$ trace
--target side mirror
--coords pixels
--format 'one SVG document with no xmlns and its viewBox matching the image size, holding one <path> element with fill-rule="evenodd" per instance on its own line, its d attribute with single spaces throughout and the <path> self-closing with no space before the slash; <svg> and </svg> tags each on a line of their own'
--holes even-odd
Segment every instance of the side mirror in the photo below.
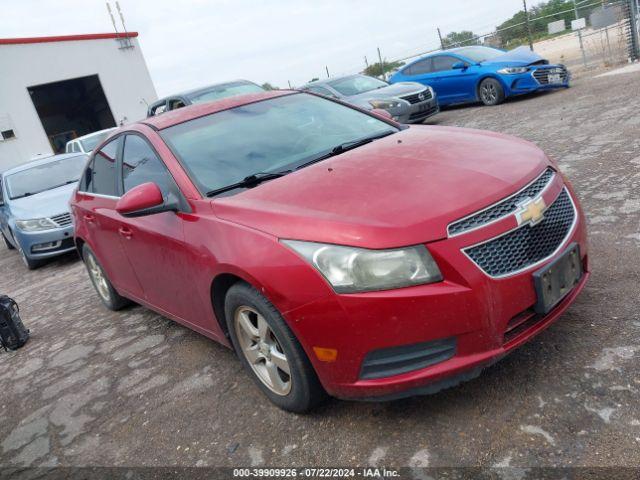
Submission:
<svg viewBox="0 0 640 480">
<path fill-rule="evenodd" d="M 459 61 L 461 62 L 457 62 L 452 65 L 452 69 L 457 70 L 464 70 L 468 68 L 468 66 L 465 62 Z"/>
<path fill-rule="evenodd" d="M 160 213 L 166 211 L 176 211 L 178 206 L 165 203 L 164 199 L 159 187 L 155 183 L 149 182 L 135 187 L 122 196 L 118 201 L 116 205 L 116 211 L 123 216 L 128 217 L 137 217 L 150 215 Z"/>
<path fill-rule="evenodd" d="M 376 115 L 383 117 L 386 119 L 392 120 L 393 118 L 393 116 L 387 111 L 383 109 L 375 108 L 370 111 Z"/>
</svg>

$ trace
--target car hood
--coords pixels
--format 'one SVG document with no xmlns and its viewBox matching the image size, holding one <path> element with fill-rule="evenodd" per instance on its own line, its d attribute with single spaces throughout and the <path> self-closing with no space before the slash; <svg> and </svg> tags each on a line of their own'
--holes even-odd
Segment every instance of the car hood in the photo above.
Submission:
<svg viewBox="0 0 640 480">
<path fill-rule="evenodd" d="M 233 196 L 211 200 L 214 213 L 220 218 L 257 229 L 281 238 L 322 242 L 374 248 L 389 248 L 423 243 L 447 237 L 448 224 L 510 195 L 535 178 L 550 163 L 545 154 L 531 143 L 496 133 L 449 127 L 413 126 L 400 132 Z"/>
<path fill-rule="evenodd" d="M 65 213 L 70 211 L 69 203 L 73 192 L 77 185 L 74 183 L 26 197 L 12 200 L 10 205 L 12 216 L 18 219 L 31 219 L 49 217 Z"/>
<path fill-rule="evenodd" d="M 425 86 L 415 82 L 400 82 L 392 85 L 349 97 L 345 97 L 345 100 L 352 102 L 365 102 L 372 99 L 382 99 L 395 98 L 423 91 L 425 90 Z"/>
<path fill-rule="evenodd" d="M 507 52 L 490 60 L 482 62 L 483 65 L 497 66 L 526 66 L 538 63 L 547 63 L 549 62 L 536 53 L 531 51 L 528 47 L 523 46 Z"/>
</svg>

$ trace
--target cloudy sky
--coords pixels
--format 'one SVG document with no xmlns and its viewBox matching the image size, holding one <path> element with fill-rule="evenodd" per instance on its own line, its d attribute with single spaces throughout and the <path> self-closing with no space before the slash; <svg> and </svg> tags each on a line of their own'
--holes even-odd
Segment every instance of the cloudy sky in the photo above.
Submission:
<svg viewBox="0 0 640 480">
<path fill-rule="evenodd" d="M 407 57 L 438 46 L 437 26 L 445 33 L 455 30 L 470 29 L 477 33 L 487 33 L 523 6 L 520 0 L 210 0 L 120 0 L 128 30 L 140 32 L 139 40 L 159 96 L 220 81 L 241 78 L 287 87 L 287 82 L 298 85 L 325 74 L 325 65 L 332 75 L 354 73 L 364 68 L 364 57 L 376 62 L 376 46 L 388 60 Z M 0 38 L 107 32 L 114 31 L 103 0 L 1 0 Z"/>
</svg>

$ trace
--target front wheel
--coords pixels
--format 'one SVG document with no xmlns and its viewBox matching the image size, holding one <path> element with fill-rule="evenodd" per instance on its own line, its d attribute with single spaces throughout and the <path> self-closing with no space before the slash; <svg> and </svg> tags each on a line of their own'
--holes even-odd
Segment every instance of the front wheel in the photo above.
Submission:
<svg viewBox="0 0 640 480">
<path fill-rule="evenodd" d="M 2 233 L 2 237 L 6 247 L 9 250 L 14 250 L 15 248 L 13 244 L 8 240 L 4 233 Z"/>
<path fill-rule="evenodd" d="M 487 78 L 480 83 L 479 90 L 479 97 L 483 104 L 487 106 L 494 106 L 503 102 L 505 98 L 505 94 L 503 86 L 498 80 L 491 78 Z"/>
<path fill-rule="evenodd" d="M 82 250 L 82 256 L 88 272 L 95 289 L 104 305 L 109 309 L 115 311 L 119 310 L 132 303 L 126 298 L 119 295 L 107 277 L 103 269 L 92 250 L 85 244 Z"/>
<path fill-rule="evenodd" d="M 326 395 L 306 354 L 278 311 L 268 300 L 252 287 L 243 283 L 238 283 L 230 288 L 226 296 L 225 305 L 225 314 L 233 345 L 245 369 L 265 395 L 276 405 L 285 410 L 298 413 L 306 412 L 324 400 Z"/>
</svg>

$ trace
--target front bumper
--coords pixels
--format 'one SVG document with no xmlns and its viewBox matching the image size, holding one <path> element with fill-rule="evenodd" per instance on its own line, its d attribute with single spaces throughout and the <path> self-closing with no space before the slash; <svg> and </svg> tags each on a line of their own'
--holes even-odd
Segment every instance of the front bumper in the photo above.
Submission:
<svg viewBox="0 0 640 480">
<path fill-rule="evenodd" d="M 286 317 L 306 349 L 324 387 L 331 395 L 342 398 L 367 399 L 393 399 L 411 395 L 429 393 L 477 376 L 483 368 L 495 362 L 549 326 L 572 304 L 588 280 L 589 272 L 585 220 L 576 201 L 577 215 L 575 225 L 557 253 L 540 264 L 505 278 L 492 278 L 485 274 L 462 252 L 462 248 L 476 243 L 482 235 L 495 235 L 497 226 L 431 243 L 427 246 L 441 268 L 445 281 L 434 284 L 387 291 L 347 295 L 332 295 L 285 313 Z M 574 242 L 579 245 L 584 274 L 578 285 L 548 315 L 535 317 L 514 335 L 505 336 L 513 320 L 532 310 L 537 300 L 532 274 L 560 256 L 567 247 Z M 446 360 L 426 367 L 382 378 L 363 379 L 363 362 L 370 352 L 450 338 L 456 338 L 455 354 Z M 319 361 L 313 354 L 313 346 L 338 350 L 337 360 L 330 363 Z"/>
<path fill-rule="evenodd" d="M 439 112 L 439 105 L 436 96 L 423 102 L 408 105 L 399 112 L 394 113 L 393 117 L 397 122 L 406 124 L 411 123 L 419 123 Z"/>
<path fill-rule="evenodd" d="M 529 71 L 525 73 L 514 75 L 500 75 L 501 79 L 506 88 L 507 96 L 518 95 L 540 91 L 550 90 L 569 87 L 571 78 L 570 72 L 563 66 L 546 65 L 544 66 L 534 67 Z M 560 76 L 560 82 L 549 82 L 548 71 L 554 72 L 557 71 Z"/>
<path fill-rule="evenodd" d="M 66 227 L 37 232 L 24 232 L 16 228 L 14 231 L 14 237 L 22 250 L 29 259 L 43 259 L 53 257 L 76 249 L 73 238 L 75 226 L 71 225 Z"/>
</svg>

